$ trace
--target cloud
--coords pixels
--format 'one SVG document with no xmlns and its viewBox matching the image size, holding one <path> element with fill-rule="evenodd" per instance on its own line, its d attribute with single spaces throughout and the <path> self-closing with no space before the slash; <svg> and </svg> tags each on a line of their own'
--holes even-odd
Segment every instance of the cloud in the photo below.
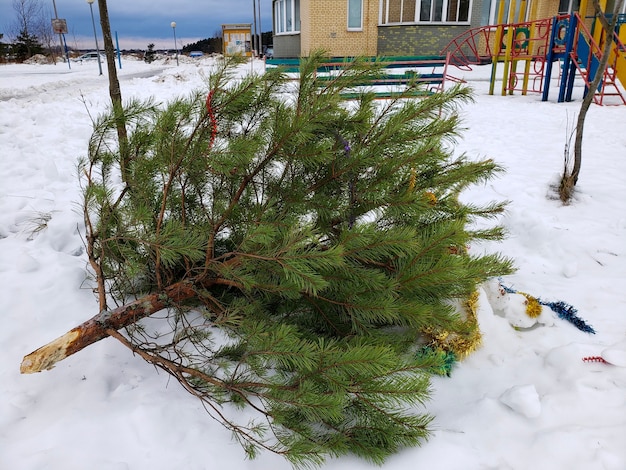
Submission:
<svg viewBox="0 0 626 470">
<path fill-rule="evenodd" d="M 176 33 L 183 45 L 201 39 L 212 37 L 221 30 L 221 25 L 227 23 L 253 23 L 253 0 L 131 0 L 117 1 L 109 0 L 107 3 L 112 31 L 118 33 L 122 49 L 127 43 L 137 44 L 142 41 L 144 49 L 149 42 L 173 40 L 173 32 L 170 25 L 173 20 L 177 23 Z M 59 18 L 66 18 L 68 26 L 68 43 L 79 42 L 78 38 L 86 38 L 94 36 L 89 7 L 85 0 L 55 0 Z M 0 32 L 8 32 L 7 26 L 15 20 L 16 14 L 12 6 L 12 0 L 0 0 Z M 271 31 L 271 0 L 257 0 L 261 5 L 261 25 L 263 31 Z M 94 3 L 93 8 L 98 35 L 100 38 L 98 4 Z M 41 0 L 50 16 L 54 16 L 49 0 Z"/>
</svg>

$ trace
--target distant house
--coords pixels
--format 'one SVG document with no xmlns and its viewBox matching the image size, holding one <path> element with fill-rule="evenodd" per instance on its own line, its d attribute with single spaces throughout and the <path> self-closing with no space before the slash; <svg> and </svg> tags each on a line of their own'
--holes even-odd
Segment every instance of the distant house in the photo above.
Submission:
<svg viewBox="0 0 626 470">
<path fill-rule="evenodd" d="M 330 56 L 343 57 L 360 55 L 373 56 L 415 56 L 436 55 L 456 37 L 470 29 L 496 23 L 500 10 L 504 9 L 505 23 L 509 16 L 509 6 L 513 4 L 515 21 L 520 17 L 519 9 L 526 8 L 521 16 L 524 20 L 549 17 L 560 13 L 567 13 L 578 10 L 581 0 L 329 0 L 273 0 L 273 35 L 274 57 L 279 58 L 307 56 L 312 50 L 325 49 Z M 593 13 L 591 1 L 582 0 L 587 6 L 587 13 Z M 610 7 L 615 0 L 601 0 L 601 4 L 608 2 Z"/>
<path fill-rule="evenodd" d="M 251 56 L 251 24 L 237 23 L 239 24 L 222 24 L 222 32 L 223 54 L 227 56 L 238 55 L 247 56 Z"/>
</svg>

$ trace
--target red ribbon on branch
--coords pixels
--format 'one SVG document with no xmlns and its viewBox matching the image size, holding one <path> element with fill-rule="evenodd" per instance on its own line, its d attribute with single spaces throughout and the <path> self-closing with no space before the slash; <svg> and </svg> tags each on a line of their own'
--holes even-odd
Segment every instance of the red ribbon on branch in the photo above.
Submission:
<svg viewBox="0 0 626 470">
<path fill-rule="evenodd" d="M 212 102 L 212 98 L 215 90 L 211 90 L 208 94 L 206 100 L 206 106 L 209 117 L 211 124 L 211 133 L 209 145 L 209 149 L 213 147 L 217 134 L 217 122 L 213 111 Z"/>
</svg>

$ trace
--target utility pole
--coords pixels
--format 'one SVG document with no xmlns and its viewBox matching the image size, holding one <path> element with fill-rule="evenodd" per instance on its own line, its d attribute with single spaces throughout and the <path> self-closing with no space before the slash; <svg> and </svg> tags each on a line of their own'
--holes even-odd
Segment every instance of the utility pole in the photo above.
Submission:
<svg viewBox="0 0 626 470">
<path fill-rule="evenodd" d="M 71 70 L 71 67 L 68 54 L 65 47 L 63 38 L 63 34 L 59 28 L 59 34 L 58 32 L 60 43 L 60 47 L 61 55 L 65 57 L 68 63 L 68 66 Z M 55 16 L 55 20 L 54 24 L 58 26 L 58 19 L 59 21 L 55 0 L 52 0 L 53 4 L 53 8 Z"/>
<path fill-rule="evenodd" d="M 262 33 L 261 18 L 261 0 L 258 0 L 258 20 L 259 40 L 259 54 L 263 54 L 263 41 L 262 37 L 263 31 Z"/>
<path fill-rule="evenodd" d="M 253 57 L 258 55 L 257 31 L 257 23 L 256 4 L 256 0 L 253 0 L 253 38 L 252 42 L 253 50 Z"/>
</svg>

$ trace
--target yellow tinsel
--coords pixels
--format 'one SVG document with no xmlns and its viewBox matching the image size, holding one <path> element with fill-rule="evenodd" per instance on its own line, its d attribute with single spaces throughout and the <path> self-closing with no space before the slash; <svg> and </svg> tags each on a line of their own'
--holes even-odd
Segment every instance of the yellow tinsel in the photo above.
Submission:
<svg viewBox="0 0 626 470">
<path fill-rule="evenodd" d="M 417 174 L 416 170 L 413 168 L 411 171 L 408 187 L 408 193 L 412 192 L 415 188 L 416 184 Z M 430 205 L 435 205 L 437 202 L 437 198 L 434 193 L 430 192 L 431 191 L 426 191 L 425 194 L 428 200 Z"/>
<path fill-rule="evenodd" d="M 437 199 L 434 193 L 427 191 L 425 194 L 429 200 L 429 204 L 431 205 L 435 205 L 437 203 Z"/>
<path fill-rule="evenodd" d="M 536 318 L 540 316 L 542 312 L 542 307 L 538 300 L 534 297 L 526 293 L 517 292 L 522 295 L 526 298 L 526 308 L 525 313 L 531 318 Z"/>
<path fill-rule="evenodd" d="M 415 187 L 416 183 L 416 171 L 415 169 L 411 169 L 411 175 L 410 177 L 408 191 L 411 192 L 412 192 Z"/>
<path fill-rule="evenodd" d="M 463 324 L 465 332 L 451 332 L 447 330 L 437 329 L 428 329 L 424 331 L 430 342 L 431 348 L 452 352 L 458 360 L 465 358 L 479 347 L 482 341 L 482 336 L 478 326 L 476 314 L 478 307 L 478 300 L 479 296 L 478 292 L 474 292 L 462 305 L 466 318 Z"/>
</svg>

